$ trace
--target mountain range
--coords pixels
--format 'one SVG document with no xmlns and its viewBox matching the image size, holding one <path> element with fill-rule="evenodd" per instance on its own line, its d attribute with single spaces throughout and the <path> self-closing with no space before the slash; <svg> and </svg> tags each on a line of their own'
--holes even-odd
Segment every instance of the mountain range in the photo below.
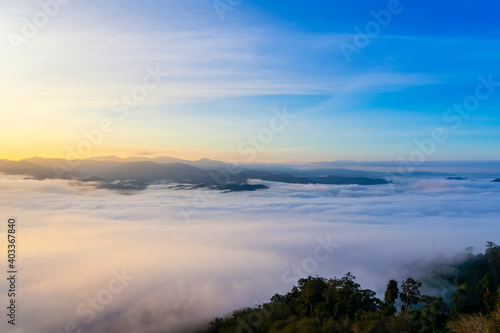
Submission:
<svg viewBox="0 0 500 333">
<path fill-rule="evenodd" d="M 36 179 L 72 179 L 93 184 L 97 187 L 118 190 L 142 190 L 153 184 L 170 184 L 178 188 L 208 188 L 229 191 L 252 191 L 269 187 L 263 184 L 250 184 L 248 180 L 255 180 L 299 184 L 328 184 L 343 185 L 347 184 L 370 185 L 377 185 L 390 183 L 386 179 L 372 177 L 370 172 L 342 169 L 319 169 L 303 170 L 281 165 L 272 165 L 256 168 L 251 165 L 244 165 L 236 167 L 228 163 L 206 159 L 191 161 L 169 157 L 143 158 L 138 157 L 122 158 L 114 156 L 105 156 L 79 160 L 70 160 L 34 157 L 18 161 L 0 160 L 0 172 L 11 175 L 23 175 Z"/>
</svg>

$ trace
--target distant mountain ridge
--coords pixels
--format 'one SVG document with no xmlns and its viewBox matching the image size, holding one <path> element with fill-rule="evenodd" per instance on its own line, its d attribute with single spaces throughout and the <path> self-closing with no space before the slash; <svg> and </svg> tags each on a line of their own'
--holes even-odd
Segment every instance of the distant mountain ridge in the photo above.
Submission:
<svg viewBox="0 0 500 333">
<path fill-rule="evenodd" d="M 121 159 L 115 156 L 107 156 L 81 160 L 52 159 L 35 157 L 19 161 L 0 160 L 0 172 L 12 175 L 24 175 L 38 179 L 56 178 L 65 179 L 72 179 L 95 184 L 96 187 L 117 190 L 142 190 L 153 184 L 161 183 L 174 184 L 179 187 L 190 189 L 199 188 L 207 188 L 228 191 L 251 191 L 268 188 L 262 184 L 248 184 L 249 179 L 296 184 L 339 184 L 377 185 L 390 183 L 386 180 L 359 176 L 355 177 L 348 177 L 331 174 L 326 169 L 310 173 L 289 168 L 277 169 L 272 171 L 244 168 L 232 173 L 228 172 L 227 163 L 205 159 L 184 163 L 178 162 L 179 159 L 167 157 L 151 158 L 143 158 L 139 161 L 134 158 Z M 351 171 L 355 174 L 359 172 Z"/>
<path fill-rule="evenodd" d="M 105 156 L 93 157 L 85 159 L 85 161 L 114 162 L 122 163 L 133 162 L 153 162 L 161 164 L 180 163 L 186 164 L 197 167 L 202 168 L 212 168 L 210 169 L 224 168 L 228 163 L 213 160 L 206 158 L 194 161 L 177 158 L 166 156 L 157 157 L 153 158 L 145 157 L 133 157 L 121 158 L 114 155 Z M 43 158 L 37 157 L 30 158 L 22 160 L 27 161 L 32 163 L 46 166 L 54 160 L 63 161 L 66 160 L 60 159 Z"/>
</svg>

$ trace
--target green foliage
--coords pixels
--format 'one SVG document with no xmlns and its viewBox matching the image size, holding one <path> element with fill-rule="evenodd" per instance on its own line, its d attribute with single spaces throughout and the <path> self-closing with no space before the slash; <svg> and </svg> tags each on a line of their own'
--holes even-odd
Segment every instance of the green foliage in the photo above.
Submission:
<svg viewBox="0 0 500 333">
<path fill-rule="evenodd" d="M 327 281 L 328 287 L 324 294 L 325 298 L 319 309 L 318 316 L 325 318 L 341 319 L 346 317 L 350 319 L 359 318 L 363 313 L 377 311 L 378 309 L 379 300 L 375 298 L 375 292 L 361 289 L 359 284 L 355 283 L 355 277 L 350 272 L 340 279 L 331 279 Z"/>
<path fill-rule="evenodd" d="M 427 333 L 438 332 L 445 329 L 448 316 L 448 311 L 443 299 L 429 296 L 422 296 L 420 301 L 425 303 L 425 305 L 415 310 L 410 311 L 408 321 L 412 331 Z"/>
<path fill-rule="evenodd" d="M 389 281 L 382 301 L 377 298 L 374 291 L 360 288 L 351 272 L 340 278 L 325 279 L 321 277 L 309 277 L 302 279 L 285 295 L 275 294 L 268 302 L 255 307 L 236 310 L 231 315 L 224 318 L 217 318 L 210 322 L 211 332 L 218 333 L 232 333 L 236 332 L 249 333 L 325 333 L 329 332 L 350 333 L 395 333 L 405 332 L 434 333 L 463 332 L 500 333 L 500 277 L 500 247 L 489 241 L 485 253 L 476 255 L 468 254 L 467 260 L 455 266 L 451 274 L 445 276 L 447 283 L 457 287 L 451 297 L 451 316 L 444 299 L 420 294 L 422 283 L 408 277 L 399 288 L 395 280 Z M 396 303 L 399 297 L 403 304 L 401 313 L 397 313 Z"/>
<path fill-rule="evenodd" d="M 480 310 L 479 298 L 476 293 L 467 283 L 463 283 L 461 286 L 456 289 L 451 298 L 451 300 L 454 306 L 453 313 L 472 313 L 476 312 Z"/>
<path fill-rule="evenodd" d="M 327 284 L 325 278 L 313 277 L 309 277 L 306 279 L 300 279 L 298 282 L 299 290 L 300 292 L 298 297 L 293 300 L 292 304 L 292 308 L 296 314 L 297 314 L 301 317 L 310 317 L 315 316 L 318 311 L 318 307 L 324 302 L 325 298 L 324 294 L 327 288 Z"/>
<path fill-rule="evenodd" d="M 496 309 L 497 311 L 500 310 L 500 285 L 497 289 L 496 298 Z"/>
<path fill-rule="evenodd" d="M 397 299 L 399 294 L 399 291 L 396 280 L 390 280 L 387 286 L 387 288 L 384 297 L 384 301 L 381 305 L 381 307 L 382 311 L 385 316 L 391 316 L 395 314 L 396 314 L 397 310 L 395 306 L 395 303 Z"/>
<path fill-rule="evenodd" d="M 493 276 L 487 273 L 477 284 L 476 288 L 478 295 L 482 301 L 482 311 L 486 313 L 490 312 L 494 309 L 495 301 L 495 282 Z"/>
<path fill-rule="evenodd" d="M 409 308 L 410 310 L 414 305 L 418 304 L 421 294 L 419 289 L 423 283 L 418 282 L 411 278 L 407 278 L 401 285 L 402 291 L 400 294 L 400 298 L 403 303 L 402 309 L 407 316 Z"/>
<path fill-rule="evenodd" d="M 486 314 L 494 310 L 499 301 L 499 297 L 496 292 L 500 285 L 500 247 L 492 242 L 487 242 L 485 253 L 472 256 L 467 260 L 455 268 L 456 274 L 452 279 L 448 278 L 448 280 L 452 280 L 456 282 L 460 282 L 459 286 L 452 295 L 451 299 L 453 306 L 453 314 L 455 318 L 461 314 L 472 314 L 480 312 Z M 481 320 L 475 317 L 475 320 Z"/>
</svg>

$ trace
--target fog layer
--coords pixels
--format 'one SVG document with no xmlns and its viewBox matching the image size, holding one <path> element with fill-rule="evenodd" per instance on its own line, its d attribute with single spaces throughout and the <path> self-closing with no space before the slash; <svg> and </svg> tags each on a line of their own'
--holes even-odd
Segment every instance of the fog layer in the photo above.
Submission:
<svg viewBox="0 0 500 333">
<path fill-rule="evenodd" d="M 71 332 L 68 328 L 85 332 L 176 332 L 209 320 L 243 306 L 250 306 L 268 299 L 276 292 L 287 292 L 296 280 L 307 275 L 340 276 L 351 270 L 363 287 L 383 292 L 388 280 L 422 275 L 422 260 L 430 260 L 442 255 L 449 257 L 471 245 L 481 252 L 484 243 L 500 233 L 499 184 L 489 180 L 459 181 L 439 179 L 411 180 L 403 179 L 393 184 L 373 186 L 300 185 L 264 182 L 271 188 L 267 191 L 228 193 L 205 190 L 195 191 L 175 190 L 163 185 L 154 185 L 143 191 L 127 194 L 95 189 L 85 184 L 60 180 L 29 180 L 13 176 L 2 176 L 0 182 L 0 206 L 5 222 L 10 215 L 17 218 L 18 256 L 18 323 L 12 332 Z M 3 229 L 1 259 L 6 262 L 6 222 Z M 7 290 L 6 280 L 2 280 L 0 288 Z"/>
</svg>

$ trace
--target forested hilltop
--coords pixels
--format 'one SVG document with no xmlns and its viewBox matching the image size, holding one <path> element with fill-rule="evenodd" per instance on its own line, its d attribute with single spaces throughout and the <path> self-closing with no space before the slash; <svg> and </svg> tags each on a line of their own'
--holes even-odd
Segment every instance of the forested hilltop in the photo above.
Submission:
<svg viewBox="0 0 500 333">
<path fill-rule="evenodd" d="M 492 242 L 487 242 L 485 254 L 469 254 L 465 261 L 452 267 L 451 273 L 441 274 L 435 278 L 444 280 L 455 288 L 450 300 L 420 293 L 422 283 L 410 277 L 400 283 L 394 280 L 389 280 L 383 300 L 377 298 L 374 291 L 362 288 L 355 280 L 354 276 L 350 273 L 341 278 L 326 279 L 321 277 L 310 277 L 302 279 L 285 295 L 276 294 L 266 303 L 255 307 L 236 310 L 229 317 L 213 319 L 205 332 L 223 333 L 242 332 L 280 332 L 284 333 L 359 332 L 455 332 L 480 333 L 500 332 L 500 247 Z"/>
</svg>

